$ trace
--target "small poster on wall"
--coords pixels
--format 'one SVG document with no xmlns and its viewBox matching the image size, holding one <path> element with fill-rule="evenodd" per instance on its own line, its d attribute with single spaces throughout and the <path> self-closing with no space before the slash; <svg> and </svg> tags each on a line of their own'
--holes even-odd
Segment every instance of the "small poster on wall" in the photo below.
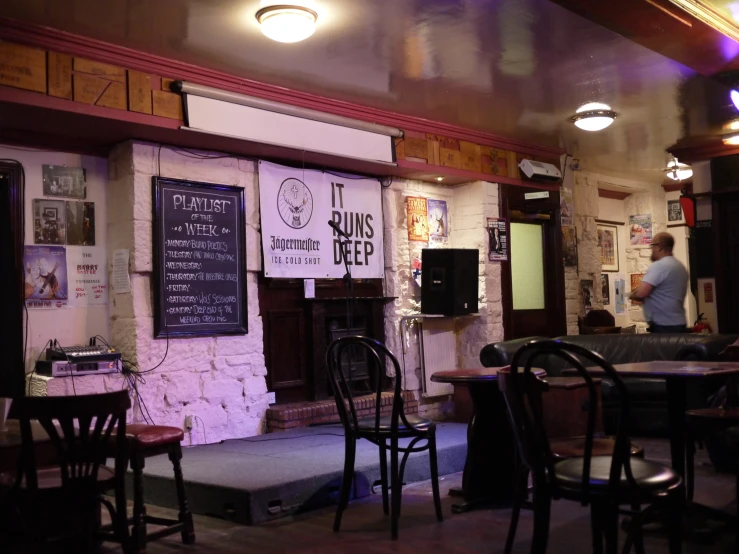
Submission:
<svg viewBox="0 0 739 554">
<path fill-rule="evenodd" d="M 673 223 L 684 223 L 681 206 L 679 200 L 669 200 L 668 203 L 667 214 L 668 212 L 668 222 Z"/>
<path fill-rule="evenodd" d="M 565 187 L 560 187 L 560 222 L 562 227 L 574 225 L 573 220 L 574 208 L 572 190 Z"/>
<path fill-rule="evenodd" d="M 609 275 L 604 273 L 605 274 L 601 274 L 601 279 L 602 295 L 603 305 L 610 305 L 610 288 Z"/>
<path fill-rule="evenodd" d="M 629 217 L 629 221 L 630 245 L 647 245 L 651 244 L 652 238 L 652 219 L 651 214 L 646 214 L 644 215 L 633 215 Z"/>
<path fill-rule="evenodd" d="M 70 284 L 70 291 L 69 304 L 76 307 L 83 307 L 97 305 L 104 305 L 108 303 L 108 276 L 106 251 L 105 247 L 87 247 L 83 248 L 67 249 L 67 272 Z"/>
<path fill-rule="evenodd" d="M 582 308 L 581 315 L 585 315 L 592 310 L 592 305 L 594 297 L 593 280 L 581 280 L 580 284 L 582 303 Z"/>
<path fill-rule="evenodd" d="M 625 280 L 619 275 L 614 281 L 615 308 L 615 312 L 618 314 L 625 312 Z"/>
<path fill-rule="evenodd" d="M 420 197 L 409 197 L 406 198 L 407 206 L 407 218 L 408 240 L 411 241 L 429 242 L 428 214 L 427 207 L 427 199 Z"/>
<path fill-rule="evenodd" d="M 86 199 L 86 181 L 85 170 L 81 168 L 47 165 L 42 165 L 43 181 L 43 193 L 45 196 L 68 197 L 80 199 Z"/>
<path fill-rule="evenodd" d="M 28 309 L 50 309 L 66 307 L 68 299 L 68 283 L 66 261 L 66 249 L 62 246 L 44 246 L 26 245 L 24 253 L 24 265 L 25 271 L 24 296 Z"/>
<path fill-rule="evenodd" d="M 66 215 L 65 202 L 57 200 L 35 199 L 33 202 L 33 208 L 34 242 L 37 244 L 51 244 L 62 245 L 66 243 Z"/>
<path fill-rule="evenodd" d="M 576 234 L 576 230 L 574 226 L 564 226 L 561 228 L 562 232 L 562 243 L 564 263 L 564 267 L 577 267 L 578 263 L 577 243 Z"/>
<path fill-rule="evenodd" d="M 611 225 L 597 225 L 598 245 L 601 252 L 601 257 L 602 271 L 615 272 L 619 271 L 618 248 L 618 227 Z"/>
<path fill-rule="evenodd" d="M 487 228 L 489 241 L 488 256 L 488 261 L 508 261 L 508 244 L 506 219 L 500 218 L 487 218 Z"/>
<path fill-rule="evenodd" d="M 446 201 L 433 199 L 428 199 L 427 203 L 428 209 L 428 216 L 429 234 L 431 241 L 448 242 L 448 224 L 447 205 Z"/>
<path fill-rule="evenodd" d="M 412 275 L 414 280 L 418 287 L 422 287 L 422 260 L 418 257 L 413 257 L 412 264 Z"/>
<path fill-rule="evenodd" d="M 95 210 L 93 202 L 66 202 L 67 244 L 73 245 L 95 246 Z"/>
<path fill-rule="evenodd" d="M 630 274 L 630 291 L 632 292 L 636 290 L 644 276 L 644 274 Z M 641 305 L 642 302 L 635 300 L 631 300 L 632 305 Z"/>
</svg>

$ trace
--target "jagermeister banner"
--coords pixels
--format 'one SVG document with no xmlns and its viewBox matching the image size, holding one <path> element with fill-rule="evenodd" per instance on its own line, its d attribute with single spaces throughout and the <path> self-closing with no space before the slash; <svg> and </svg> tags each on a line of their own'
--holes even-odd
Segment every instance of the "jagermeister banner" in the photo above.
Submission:
<svg viewBox="0 0 739 554">
<path fill-rule="evenodd" d="M 346 255 L 353 278 L 382 278 L 384 273 L 381 186 L 378 180 L 349 175 L 343 176 L 326 172 L 291 168 L 260 161 L 259 174 L 261 224 L 265 276 L 281 278 L 342 278 L 346 272 L 342 256 Z M 341 241 L 338 232 L 328 224 L 333 221 L 350 239 Z"/>
</svg>

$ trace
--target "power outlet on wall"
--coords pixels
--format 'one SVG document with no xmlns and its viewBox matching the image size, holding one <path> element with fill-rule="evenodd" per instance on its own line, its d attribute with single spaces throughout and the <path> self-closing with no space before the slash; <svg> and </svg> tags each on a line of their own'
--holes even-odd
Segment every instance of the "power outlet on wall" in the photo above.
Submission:
<svg viewBox="0 0 739 554">
<path fill-rule="evenodd" d="M 274 392 L 268 392 L 267 395 L 267 397 L 269 404 L 274 404 L 276 401 L 276 393 Z"/>
<path fill-rule="evenodd" d="M 193 427 L 193 416 L 189 415 L 188 414 L 185 418 L 185 428 L 190 431 Z"/>
</svg>

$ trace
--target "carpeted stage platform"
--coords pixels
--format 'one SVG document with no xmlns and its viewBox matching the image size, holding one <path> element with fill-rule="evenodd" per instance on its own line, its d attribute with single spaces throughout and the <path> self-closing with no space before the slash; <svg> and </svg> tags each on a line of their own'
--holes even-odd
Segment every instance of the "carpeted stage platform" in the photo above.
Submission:
<svg viewBox="0 0 739 554">
<path fill-rule="evenodd" d="M 251 525 L 321 507 L 335 503 L 340 485 L 344 459 L 343 429 L 339 426 L 320 426 L 184 449 L 182 462 L 189 502 L 192 512 Z M 437 444 L 439 475 L 444 475 L 462 471 L 466 454 L 466 425 L 457 423 L 439 423 L 437 429 Z M 144 484 L 147 503 L 165 507 L 177 508 L 171 464 L 164 455 L 147 459 Z M 358 441 L 355 469 L 354 498 L 372 494 L 372 485 L 380 479 L 378 448 L 366 440 Z M 428 456 L 426 452 L 409 457 L 404 477 L 405 484 L 430 479 Z"/>
</svg>

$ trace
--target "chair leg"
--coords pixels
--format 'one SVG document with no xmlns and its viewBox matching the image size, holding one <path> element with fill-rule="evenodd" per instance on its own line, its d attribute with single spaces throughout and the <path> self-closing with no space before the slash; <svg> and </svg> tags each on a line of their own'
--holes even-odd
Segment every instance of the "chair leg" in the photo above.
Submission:
<svg viewBox="0 0 739 554">
<path fill-rule="evenodd" d="M 384 439 L 379 444 L 381 480 L 383 511 L 385 515 L 389 515 L 389 506 L 388 483 L 387 454 L 387 450 Z"/>
<path fill-rule="evenodd" d="M 442 522 L 443 518 L 440 495 L 436 442 L 435 431 L 430 434 L 428 439 L 429 447 L 429 451 L 430 469 L 432 489 L 437 521 Z"/>
<path fill-rule="evenodd" d="M 131 546 L 129 533 L 125 484 L 124 478 L 122 476 L 117 482 L 115 490 L 115 532 L 121 544 L 124 554 L 131 552 Z M 97 514 L 101 510 L 97 508 Z M 120 471 L 117 467 L 115 471 Z"/>
<path fill-rule="evenodd" d="M 682 544 L 682 518 L 684 510 L 685 500 L 685 489 L 680 487 L 668 497 L 665 502 L 665 510 L 667 515 L 668 525 L 668 542 L 669 546 L 668 550 L 669 554 L 681 554 Z"/>
<path fill-rule="evenodd" d="M 636 554 L 645 554 L 643 538 L 643 523 L 641 515 L 640 517 L 641 509 L 640 504 L 634 503 L 631 507 L 634 514 L 631 519 L 632 530 L 630 528 L 629 537 L 626 538 L 633 543 Z M 624 554 L 628 554 L 628 549 L 624 548 Z"/>
<path fill-rule="evenodd" d="M 534 526 L 531 550 L 531 554 L 545 554 L 547 549 L 550 522 L 551 502 L 551 497 L 548 491 L 543 490 L 535 485 L 533 495 Z"/>
<path fill-rule="evenodd" d="M 399 464 L 398 437 L 393 437 L 390 442 L 391 468 L 391 538 L 396 541 L 398 537 L 398 529 L 401 498 L 401 484 L 399 472 Z"/>
<path fill-rule="evenodd" d="M 604 529 L 603 520 L 604 518 L 602 505 L 596 501 L 591 502 L 591 522 L 592 544 L 593 554 L 603 554 L 603 547 Z"/>
<path fill-rule="evenodd" d="M 686 437 L 686 472 L 685 481 L 687 492 L 687 500 L 692 503 L 694 496 L 695 470 L 694 466 L 695 462 L 695 454 L 696 450 L 694 437 L 691 434 Z"/>
<path fill-rule="evenodd" d="M 618 554 L 618 522 L 619 516 L 618 509 L 618 505 L 609 503 L 604 506 L 603 513 L 603 519 L 605 543 L 605 550 L 606 554 Z"/>
<path fill-rule="evenodd" d="M 505 547 L 504 554 L 510 554 L 512 550 L 522 507 L 528 495 L 528 470 L 519 462 L 516 472 L 514 486 L 513 504 L 510 524 Z"/>
<path fill-rule="evenodd" d="M 176 488 L 179 510 L 179 521 L 184 523 L 184 527 L 181 533 L 181 539 L 184 544 L 195 544 L 195 538 L 194 525 L 191 513 L 189 509 L 181 465 L 182 452 L 180 444 L 178 442 L 169 449 L 169 458 L 173 465 Z"/>
<path fill-rule="evenodd" d="M 133 522 L 131 532 L 131 550 L 136 554 L 144 554 L 146 551 L 146 537 L 147 533 L 146 524 L 146 511 L 144 503 L 143 476 L 143 471 L 145 463 L 145 457 L 138 450 L 132 449 L 130 456 L 130 464 L 133 474 L 133 491 L 134 495 L 133 504 Z"/>
<path fill-rule="evenodd" d="M 352 436 L 347 435 L 345 439 L 345 462 L 337 510 L 334 522 L 334 531 L 339 532 L 343 513 L 348 505 L 353 477 L 354 469 L 356 446 L 356 439 Z"/>
</svg>

